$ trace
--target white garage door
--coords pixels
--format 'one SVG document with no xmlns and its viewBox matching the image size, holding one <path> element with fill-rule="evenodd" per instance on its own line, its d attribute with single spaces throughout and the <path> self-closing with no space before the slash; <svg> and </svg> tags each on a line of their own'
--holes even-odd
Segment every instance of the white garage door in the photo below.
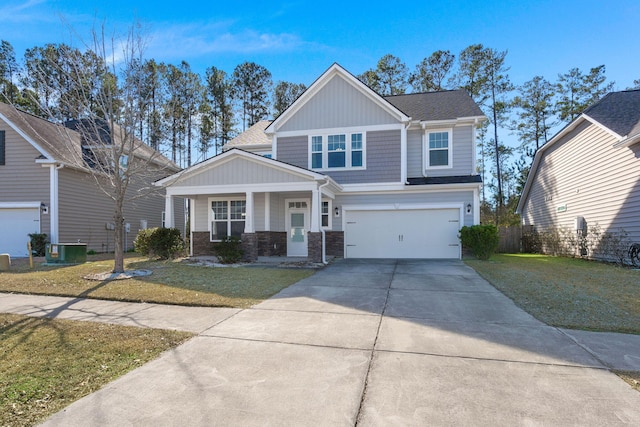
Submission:
<svg viewBox="0 0 640 427">
<path fill-rule="evenodd" d="M 28 233 L 40 233 L 40 213 L 39 208 L 0 208 L 0 253 L 8 253 L 13 257 L 25 257 L 29 255 L 27 245 L 29 238 Z"/>
<path fill-rule="evenodd" d="M 460 209 L 421 209 L 418 210 L 345 211 L 345 258 L 461 258 L 458 234 L 460 227 Z"/>
</svg>

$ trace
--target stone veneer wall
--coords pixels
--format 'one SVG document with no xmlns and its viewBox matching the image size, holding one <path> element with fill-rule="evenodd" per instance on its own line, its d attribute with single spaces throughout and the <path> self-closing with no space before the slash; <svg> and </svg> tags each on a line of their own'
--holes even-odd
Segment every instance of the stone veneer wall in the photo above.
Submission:
<svg viewBox="0 0 640 427">
<path fill-rule="evenodd" d="M 322 233 L 318 232 L 308 232 L 308 257 L 309 261 L 316 263 L 322 263 Z"/>
<path fill-rule="evenodd" d="M 242 233 L 241 236 L 241 247 L 243 251 L 243 260 L 248 262 L 252 262 L 257 260 L 258 254 L 258 237 L 256 233 Z"/>
<path fill-rule="evenodd" d="M 192 235 L 193 255 L 198 256 L 215 255 L 214 242 L 210 242 L 210 234 L 207 230 L 207 232 L 193 232 Z"/>
<path fill-rule="evenodd" d="M 326 231 L 325 236 L 326 254 L 329 256 L 344 257 L 344 232 L 340 231 Z"/>
<path fill-rule="evenodd" d="M 287 232 L 262 231 L 256 232 L 258 239 L 258 256 L 286 256 L 287 252 Z"/>
</svg>

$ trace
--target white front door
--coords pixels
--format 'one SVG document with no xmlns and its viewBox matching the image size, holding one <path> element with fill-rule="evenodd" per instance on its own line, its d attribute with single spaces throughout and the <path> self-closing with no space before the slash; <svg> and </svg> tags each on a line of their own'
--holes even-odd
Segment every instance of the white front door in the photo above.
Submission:
<svg viewBox="0 0 640 427">
<path fill-rule="evenodd" d="M 309 200 L 286 200 L 287 212 L 286 218 L 287 240 L 287 256 L 298 257 L 304 257 L 308 256 L 307 232 L 309 229 Z"/>
</svg>

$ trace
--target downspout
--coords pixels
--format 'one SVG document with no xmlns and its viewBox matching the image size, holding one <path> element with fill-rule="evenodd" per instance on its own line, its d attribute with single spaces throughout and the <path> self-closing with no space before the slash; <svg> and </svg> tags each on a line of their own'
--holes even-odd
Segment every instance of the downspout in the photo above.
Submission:
<svg viewBox="0 0 640 427">
<path fill-rule="evenodd" d="M 58 171 L 64 167 L 64 164 L 60 164 L 56 165 L 52 165 L 50 171 L 50 232 L 51 236 L 50 237 L 51 243 L 59 243 L 59 178 Z"/>
<path fill-rule="evenodd" d="M 329 264 L 326 259 L 326 237 L 324 228 L 322 226 L 322 188 L 329 184 L 329 180 L 326 178 L 325 182 L 318 187 L 319 199 L 318 208 L 320 211 L 320 227 L 319 227 L 322 237 L 322 263 L 325 265 Z M 327 214 L 331 215 L 331 211 Z"/>
</svg>

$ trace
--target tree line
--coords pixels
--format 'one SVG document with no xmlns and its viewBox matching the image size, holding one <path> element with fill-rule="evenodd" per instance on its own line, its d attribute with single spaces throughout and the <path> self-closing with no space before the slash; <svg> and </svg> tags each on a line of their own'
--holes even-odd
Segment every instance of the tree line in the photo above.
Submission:
<svg viewBox="0 0 640 427">
<path fill-rule="evenodd" d="M 271 72 L 263 66 L 248 61 L 238 65 L 230 74 L 214 66 L 207 68 L 204 75 L 194 72 L 185 60 L 176 65 L 157 62 L 153 59 L 132 58 L 124 63 L 127 69 L 118 75 L 108 66 L 106 55 L 88 48 L 83 51 L 64 44 L 48 44 L 27 49 L 19 62 L 11 43 L 2 39 L 0 47 L 0 92 L 5 102 L 9 102 L 28 112 L 62 122 L 94 115 L 104 115 L 104 107 L 84 100 L 99 99 L 100 90 L 112 92 L 112 109 L 117 116 L 125 103 L 133 102 L 140 118 L 135 124 L 134 135 L 150 146 L 166 153 L 175 162 L 186 167 L 193 163 L 192 153 L 203 160 L 213 148 L 216 153 L 232 138 L 260 120 L 277 117 L 307 88 L 304 84 L 280 81 L 274 84 Z M 447 50 L 437 50 L 417 64 L 412 71 L 400 58 L 390 54 L 384 55 L 375 66 L 356 77 L 382 96 L 457 89 L 465 89 L 489 119 L 478 130 L 478 171 L 483 177 L 483 222 L 507 223 L 517 221 L 512 215 L 534 154 L 551 136 L 552 130 L 575 119 L 582 111 L 614 88 L 614 82 L 607 81 L 604 64 L 585 71 L 575 67 L 549 80 L 543 76 L 535 76 L 521 85 L 514 85 L 510 80 L 507 53 L 476 43 L 455 54 Z M 133 99 L 125 99 L 121 89 L 123 83 L 136 86 Z M 504 132 L 516 134 L 519 144 L 515 147 L 504 144 Z M 633 82 L 635 88 L 640 88 L 640 79 Z M 83 78 L 70 79 L 72 74 Z"/>
</svg>

